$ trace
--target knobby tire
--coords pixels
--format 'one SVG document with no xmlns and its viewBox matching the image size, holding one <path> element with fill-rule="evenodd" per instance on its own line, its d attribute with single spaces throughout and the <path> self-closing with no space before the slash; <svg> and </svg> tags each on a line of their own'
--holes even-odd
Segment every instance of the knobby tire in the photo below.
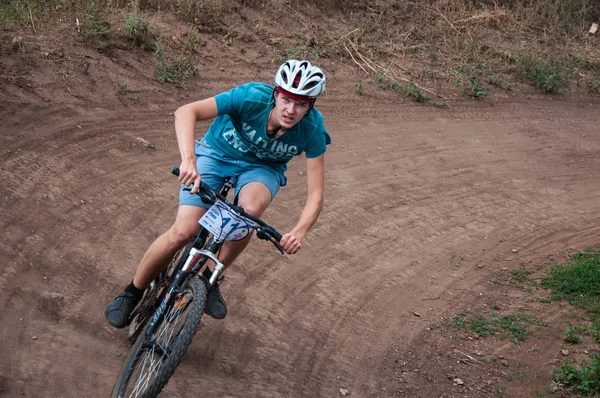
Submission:
<svg viewBox="0 0 600 398">
<path fill-rule="evenodd" d="M 179 364 L 188 347 L 191 343 L 199 325 L 205 304 L 207 292 L 205 283 L 198 278 L 192 277 L 185 282 L 182 290 L 191 292 L 192 300 L 184 303 L 185 297 L 176 300 L 170 308 L 166 310 L 166 315 L 153 336 L 146 336 L 147 325 L 132 347 L 121 369 L 113 389 L 112 398 L 138 397 L 143 398 L 154 398 L 161 392 Z M 176 333 L 173 340 L 166 347 L 169 355 L 164 360 L 164 356 L 156 360 L 154 358 L 160 350 L 165 351 L 160 343 L 151 344 L 147 342 L 167 336 L 169 338 L 174 334 L 164 335 L 168 323 L 177 322 L 179 306 L 186 306 L 182 311 L 187 313 L 182 325 Z M 137 381 L 132 378 L 141 360 L 141 367 L 149 366 L 147 377 L 141 371 Z M 155 374 L 154 380 L 142 382 L 146 378 L 150 378 Z M 128 387 L 133 387 L 134 391 L 130 393 L 127 391 Z M 130 385 L 133 382 L 135 386 Z"/>
</svg>

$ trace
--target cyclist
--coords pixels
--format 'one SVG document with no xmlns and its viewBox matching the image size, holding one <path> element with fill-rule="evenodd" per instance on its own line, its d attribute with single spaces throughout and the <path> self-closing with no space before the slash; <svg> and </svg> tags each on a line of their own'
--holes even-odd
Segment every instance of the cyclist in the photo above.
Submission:
<svg viewBox="0 0 600 398">
<path fill-rule="evenodd" d="M 198 233 L 200 228 L 198 221 L 208 208 L 195 193 L 201 181 L 218 191 L 227 177 L 237 176 L 235 195 L 247 213 L 260 217 L 282 186 L 286 185 L 285 173 L 289 160 L 306 152 L 308 197 L 296 227 L 282 237 L 281 245 L 290 255 L 299 251 L 303 239 L 318 217 L 323 205 L 324 177 L 324 153 L 331 140 L 323 123 L 323 117 L 314 106 L 317 97 L 324 92 L 326 79 L 322 70 L 307 61 L 288 60 L 279 67 L 274 78 L 275 87 L 262 83 L 251 82 L 209 98 L 182 106 L 175 113 L 175 130 L 182 159 L 179 179 L 183 186 L 195 185 L 191 192 L 180 190 L 179 206 L 175 221 L 169 230 L 155 240 L 142 258 L 131 283 L 106 308 L 105 316 L 109 324 L 118 328 L 126 327 L 130 315 L 142 297 L 144 291 L 150 283 L 170 262 L 174 255 Z M 227 315 L 226 303 L 221 294 L 219 287 L 216 283 L 207 299 L 205 313 L 220 320 Z M 226 241 L 218 260 L 228 267 L 249 243 L 248 237 L 239 241 Z M 195 126 L 197 121 L 215 118 L 202 140 L 195 141 Z M 211 261 L 204 274 L 209 278 L 215 265 Z"/>
</svg>

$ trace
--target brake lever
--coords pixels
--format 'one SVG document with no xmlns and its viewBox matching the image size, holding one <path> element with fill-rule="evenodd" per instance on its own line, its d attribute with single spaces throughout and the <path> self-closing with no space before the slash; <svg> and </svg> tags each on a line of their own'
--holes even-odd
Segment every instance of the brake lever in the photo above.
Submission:
<svg viewBox="0 0 600 398">
<path fill-rule="evenodd" d="M 263 227 L 259 227 L 256 231 L 257 233 L 257 237 L 260 239 L 264 240 L 268 240 L 275 245 L 277 249 L 281 252 L 282 255 L 285 254 L 285 251 L 278 241 L 272 236 L 268 230 Z"/>
</svg>

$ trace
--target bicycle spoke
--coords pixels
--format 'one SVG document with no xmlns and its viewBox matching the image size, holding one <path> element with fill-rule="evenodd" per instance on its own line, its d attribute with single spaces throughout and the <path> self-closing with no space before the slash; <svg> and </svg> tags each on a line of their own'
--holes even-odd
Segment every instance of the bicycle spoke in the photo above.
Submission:
<svg viewBox="0 0 600 398">
<path fill-rule="evenodd" d="M 193 299 L 193 294 L 190 290 L 186 290 L 179 294 L 176 300 L 165 315 L 158 329 L 153 335 L 151 341 L 143 343 L 130 375 L 130 380 L 135 383 L 131 385 L 131 392 L 125 396 L 129 397 L 136 397 L 141 396 L 151 383 L 157 376 L 163 364 L 169 357 L 171 350 L 184 323 L 185 313 Z"/>
</svg>

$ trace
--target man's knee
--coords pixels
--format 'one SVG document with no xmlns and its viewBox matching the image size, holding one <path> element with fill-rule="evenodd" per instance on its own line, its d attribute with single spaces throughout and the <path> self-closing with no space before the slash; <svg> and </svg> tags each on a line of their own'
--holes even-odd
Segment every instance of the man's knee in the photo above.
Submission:
<svg viewBox="0 0 600 398">
<path fill-rule="evenodd" d="M 267 207 L 269 203 L 262 203 L 258 201 L 251 201 L 247 203 L 240 203 L 246 213 L 256 217 L 260 217 Z"/>
<path fill-rule="evenodd" d="M 198 223 L 191 224 L 187 223 L 187 224 L 180 225 L 180 223 L 175 223 L 169 231 L 169 243 L 172 248 L 177 250 L 181 248 L 187 244 L 198 232 L 200 228 Z"/>
</svg>

